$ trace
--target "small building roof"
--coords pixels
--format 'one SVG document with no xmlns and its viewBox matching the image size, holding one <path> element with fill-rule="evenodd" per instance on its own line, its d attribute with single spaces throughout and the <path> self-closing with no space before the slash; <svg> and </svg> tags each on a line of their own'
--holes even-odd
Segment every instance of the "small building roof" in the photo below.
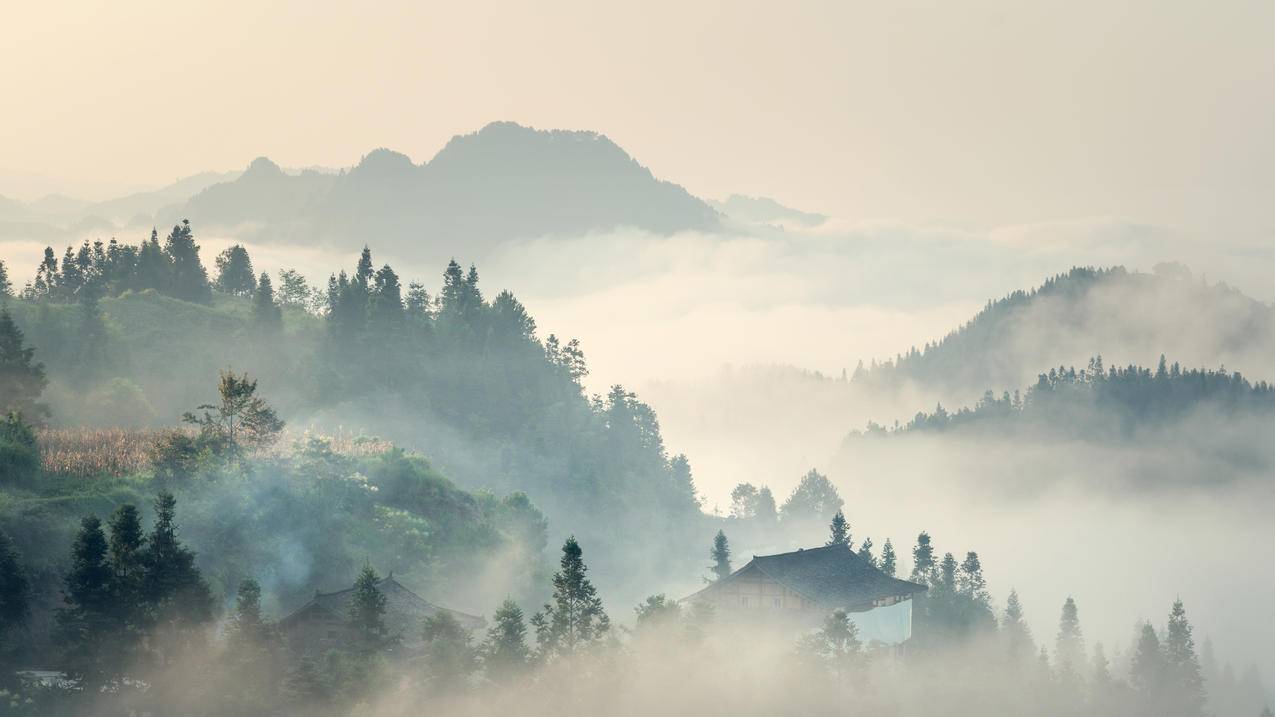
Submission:
<svg viewBox="0 0 1275 717">
<path fill-rule="evenodd" d="M 473 631 L 486 625 L 485 618 L 435 605 L 420 597 L 400 583 L 391 574 L 377 582 L 377 587 L 386 597 L 386 624 L 392 629 L 406 629 L 414 632 L 419 631 L 419 622 L 440 612 L 450 613 L 465 628 Z M 280 621 L 280 625 L 285 627 L 303 614 L 313 610 L 324 612 L 342 620 L 346 619 L 356 588 L 351 587 L 339 591 L 327 593 L 316 592 L 315 596 Z"/>
<path fill-rule="evenodd" d="M 851 609 L 871 607 L 874 601 L 891 597 L 909 596 L 928 590 L 926 586 L 888 576 L 846 546 L 835 545 L 765 556 L 755 556 L 748 564 L 701 592 L 745 577 L 756 571 L 828 609 Z"/>
</svg>

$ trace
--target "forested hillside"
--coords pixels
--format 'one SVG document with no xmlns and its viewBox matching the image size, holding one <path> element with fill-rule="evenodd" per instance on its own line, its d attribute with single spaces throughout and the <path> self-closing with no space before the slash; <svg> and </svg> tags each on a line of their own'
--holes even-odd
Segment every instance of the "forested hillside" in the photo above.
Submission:
<svg viewBox="0 0 1275 717">
<path fill-rule="evenodd" d="M 649 538 L 642 555 L 658 554 L 657 544 L 683 545 L 703 529 L 688 460 L 665 449 L 655 412 L 619 385 L 603 396 L 587 396 L 579 384 L 588 367 L 578 342 L 538 336 L 534 320 L 510 291 L 485 297 L 476 268 L 449 263 L 437 291 L 401 280 L 390 265 L 374 266 L 371 252 L 365 248 L 352 270 L 333 273 L 326 287 L 310 287 L 296 271 L 257 275 L 242 247 L 232 247 L 216 259 L 213 277 L 202 263 L 191 226 L 182 222 L 162 241 L 156 233 L 138 245 L 100 242 L 67 248 L 61 259 L 50 249 L 31 281 L 8 302 L 8 310 L 48 372 L 47 413 L 38 417 L 54 426 L 168 426 L 197 405 L 207 403 L 219 369 L 248 372 L 283 417 L 299 430 L 362 432 L 426 454 L 434 465 L 463 486 L 504 494 L 522 490 L 549 515 L 552 526 L 622 552 L 632 548 L 624 533 L 641 529 Z M 635 556 L 620 574 L 636 580 L 646 568 Z"/>
<path fill-rule="evenodd" d="M 976 395 L 988 387 L 1021 386 L 1031 382 L 1043 366 L 1079 364 L 1098 354 L 1119 362 L 1150 364 L 1163 353 L 1191 366 L 1223 364 L 1254 375 L 1266 369 L 1275 343 L 1275 310 L 1224 284 L 1210 284 L 1179 265 L 1160 265 L 1150 274 L 1118 268 L 1077 268 L 1049 279 L 1037 289 L 1014 292 L 989 304 L 972 319 L 946 336 L 884 362 L 861 367 L 854 377 L 868 385 L 896 386 L 910 381 L 952 396 Z"/>
</svg>

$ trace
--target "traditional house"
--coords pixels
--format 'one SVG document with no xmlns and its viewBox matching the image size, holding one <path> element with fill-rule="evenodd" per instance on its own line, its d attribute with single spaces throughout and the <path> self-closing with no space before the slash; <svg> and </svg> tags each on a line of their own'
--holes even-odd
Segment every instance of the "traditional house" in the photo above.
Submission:
<svg viewBox="0 0 1275 717">
<path fill-rule="evenodd" d="M 689 597 L 687 601 L 702 601 L 713 605 L 719 620 L 797 629 L 816 627 L 835 609 L 845 610 L 858 628 L 861 640 L 899 645 L 911 636 L 911 597 L 927 590 L 925 586 L 887 576 L 846 546 L 836 545 L 767 556 L 755 556 L 748 564 Z"/>
<path fill-rule="evenodd" d="M 353 638 L 347 619 L 356 588 L 352 587 L 337 592 L 329 593 L 316 592 L 312 599 L 281 620 L 278 625 L 286 643 L 297 654 L 320 654 L 328 650 L 348 645 Z M 485 620 L 481 617 L 437 606 L 423 599 L 397 581 L 392 573 L 378 582 L 377 587 L 386 597 L 385 623 L 391 633 L 399 637 L 401 650 L 408 655 L 419 653 L 423 640 L 422 633 L 424 620 L 441 612 L 450 613 L 465 629 L 476 630 L 485 626 Z"/>
</svg>

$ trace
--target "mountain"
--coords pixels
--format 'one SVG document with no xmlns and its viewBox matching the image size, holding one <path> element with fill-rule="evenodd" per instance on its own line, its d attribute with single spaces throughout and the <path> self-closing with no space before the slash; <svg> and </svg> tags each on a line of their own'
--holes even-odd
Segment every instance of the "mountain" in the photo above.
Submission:
<svg viewBox="0 0 1275 717">
<path fill-rule="evenodd" d="M 798 210 L 784 205 L 768 197 L 751 197 L 732 193 L 726 200 L 714 200 L 709 202 L 716 210 L 732 219 L 748 223 L 784 226 L 817 227 L 828 220 L 826 215 Z"/>
<path fill-rule="evenodd" d="M 271 225 L 271 235 L 364 240 L 370 233 L 399 253 L 410 253 L 427 245 L 478 248 L 517 238 L 586 233 L 628 227 L 659 233 L 717 228 L 720 217 L 713 208 L 677 185 L 658 179 L 607 137 L 591 132 L 534 129 L 499 121 L 471 134 L 454 137 L 431 161 L 418 166 L 403 154 L 386 149 L 373 150 L 349 171 L 334 176 L 308 171 L 292 176 L 264 157 L 258 159 L 235 181 L 212 185 L 193 197 L 177 214 L 201 226 L 228 227 L 251 223 Z"/>
</svg>

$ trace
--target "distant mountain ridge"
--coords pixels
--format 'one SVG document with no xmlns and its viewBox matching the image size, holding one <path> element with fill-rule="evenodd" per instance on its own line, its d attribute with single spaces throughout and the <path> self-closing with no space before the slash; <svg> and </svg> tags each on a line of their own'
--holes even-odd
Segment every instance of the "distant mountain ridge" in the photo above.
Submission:
<svg viewBox="0 0 1275 717">
<path fill-rule="evenodd" d="M 1186 366 L 1215 368 L 1221 365 L 1253 375 L 1271 375 L 1275 353 L 1275 309 L 1225 284 L 1206 284 L 1179 264 L 1161 264 L 1153 274 L 1129 271 L 1124 268 L 1077 268 L 1051 278 L 1034 290 L 1014 292 L 989 304 L 972 319 L 943 338 L 895 358 L 856 370 L 855 379 L 864 383 L 897 385 L 912 382 L 962 401 L 987 389 L 998 391 L 1034 383 L 1042 366 L 1083 365 L 1092 356 L 1101 355 L 1112 363 L 1153 364 L 1161 354 L 1174 356 Z"/>
<path fill-rule="evenodd" d="M 335 175 L 306 171 L 290 176 L 265 157 L 256 159 L 237 180 L 208 186 L 167 219 L 189 218 L 199 226 L 229 227 L 256 222 L 270 226 L 270 233 L 326 239 L 365 238 L 370 232 L 402 254 L 429 243 L 481 248 L 512 239 L 558 234 L 571 235 L 629 227 L 662 234 L 688 230 L 712 231 L 720 226 L 718 211 L 677 185 L 659 179 L 604 135 L 586 131 L 539 130 L 508 122 L 494 122 L 473 133 L 455 137 L 427 163 L 416 165 L 405 155 L 383 148 L 370 151 L 357 166 Z"/>
</svg>

